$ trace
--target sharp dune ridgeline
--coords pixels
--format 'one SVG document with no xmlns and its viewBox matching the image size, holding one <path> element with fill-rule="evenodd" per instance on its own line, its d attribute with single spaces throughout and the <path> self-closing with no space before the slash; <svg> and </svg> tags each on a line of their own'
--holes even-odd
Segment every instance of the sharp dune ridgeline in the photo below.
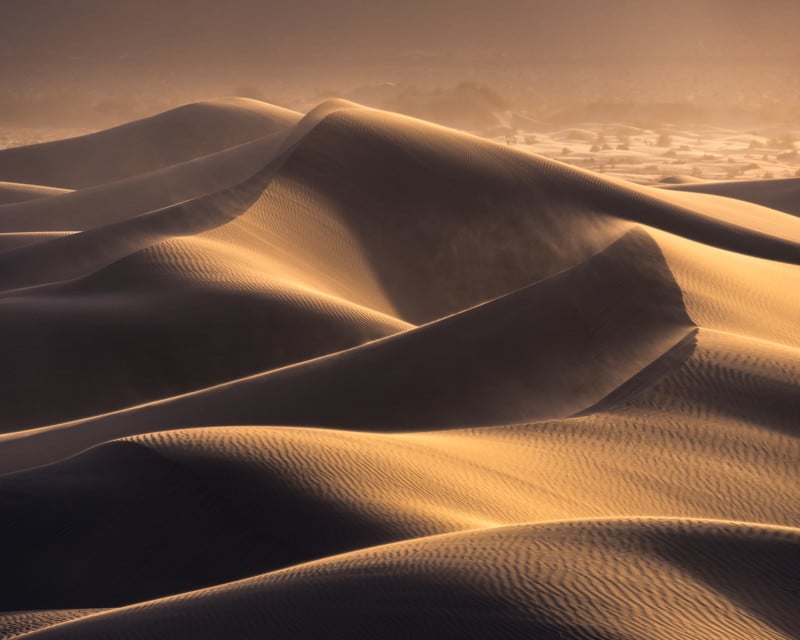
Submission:
<svg viewBox="0 0 800 640">
<path fill-rule="evenodd" d="M 241 97 L 193 104 L 92 135 L 0 151 L 0 353 L 4 368 L 0 422 L 0 639 L 253 638 L 459 638 L 788 640 L 800 637 L 800 193 L 794 180 L 642 187 L 436 125 L 340 100 L 327 101 L 304 115 Z"/>
</svg>

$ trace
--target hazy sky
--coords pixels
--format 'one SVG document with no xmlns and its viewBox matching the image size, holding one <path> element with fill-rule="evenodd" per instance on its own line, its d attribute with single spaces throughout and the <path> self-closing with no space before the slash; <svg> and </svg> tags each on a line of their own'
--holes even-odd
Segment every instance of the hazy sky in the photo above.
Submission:
<svg viewBox="0 0 800 640">
<path fill-rule="evenodd" d="M 635 54 L 654 58 L 691 55 L 800 57 L 800 3 L 795 0 L 657 0 L 500 0 L 481 2 L 470 0 L 308 0 L 271 2 L 263 0 L 1 0 L 0 5 L 0 52 L 80 57 L 158 55 L 207 57 L 257 55 L 266 51 L 300 58 L 332 55 L 356 58 L 368 51 L 399 52 L 421 49 L 455 50 L 483 48 L 514 54 L 551 57 L 584 58 Z"/>
<path fill-rule="evenodd" d="M 431 89 L 466 81 L 484 83 L 520 107 L 587 102 L 598 100 L 679 101 L 694 97 L 719 105 L 740 105 L 744 102 L 800 103 L 800 81 L 795 70 L 800 60 L 800 0 L 499 0 L 480 2 L 473 0 L 136 0 L 0 0 L 0 118 L 63 117 L 106 111 L 121 119 L 197 99 L 242 92 L 242 87 L 255 87 L 254 95 L 299 109 L 330 94 L 345 95 L 359 87 L 391 82 Z M 131 108 L 130 113 L 108 104 L 96 110 L 97 104 L 111 100 Z"/>
</svg>

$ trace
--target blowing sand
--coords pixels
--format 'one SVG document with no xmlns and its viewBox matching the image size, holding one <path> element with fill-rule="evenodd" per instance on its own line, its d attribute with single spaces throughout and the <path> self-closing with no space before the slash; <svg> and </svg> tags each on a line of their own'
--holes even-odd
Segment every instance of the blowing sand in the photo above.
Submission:
<svg viewBox="0 0 800 640">
<path fill-rule="evenodd" d="M 432 124 L 342 101 L 326 102 L 304 116 L 249 99 L 229 99 L 191 105 L 96 134 L 0 151 L 0 351 L 4 367 L 0 421 L 0 550 L 0 638 L 387 638 L 788 639 L 800 637 L 800 225 L 796 180 L 642 186 Z"/>
</svg>

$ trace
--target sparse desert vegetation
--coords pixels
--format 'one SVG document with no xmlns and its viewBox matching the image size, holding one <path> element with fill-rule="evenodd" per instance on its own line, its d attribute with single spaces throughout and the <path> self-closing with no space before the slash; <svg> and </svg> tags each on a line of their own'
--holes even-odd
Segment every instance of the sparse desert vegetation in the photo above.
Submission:
<svg viewBox="0 0 800 640">
<path fill-rule="evenodd" d="M 796 148 L 791 147 L 800 129 L 785 131 L 778 135 L 754 135 L 748 131 L 707 127 L 697 130 L 675 127 L 667 131 L 659 131 L 586 122 L 575 125 L 566 131 L 556 129 L 545 132 L 536 132 L 534 143 L 518 145 L 531 151 L 589 169 L 611 174 L 641 183 L 656 183 L 669 176 L 682 175 L 704 180 L 746 180 L 795 177 L 800 169 L 800 154 Z M 591 141 L 565 147 L 561 141 L 570 136 L 575 137 L 574 131 L 594 132 L 593 136 L 583 135 Z M 529 139 L 535 136 L 532 132 L 522 132 L 519 137 Z"/>
</svg>

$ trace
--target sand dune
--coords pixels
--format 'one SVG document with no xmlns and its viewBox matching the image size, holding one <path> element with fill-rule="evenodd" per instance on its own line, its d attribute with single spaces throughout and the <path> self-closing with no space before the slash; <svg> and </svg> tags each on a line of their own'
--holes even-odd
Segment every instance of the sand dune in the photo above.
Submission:
<svg viewBox="0 0 800 640">
<path fill-rule="evenodd" d="M 0 171 L 4 180 L 76 189 L 122 179 L 190 160 L 270 134 L 295 124 L 301 115 L 284 109 L 249 99 L 235 98 L 192 104 L 149 118 L 97 133 L 69 139 L 0 151 Z"/>
<path fill-rule="evenodd" d="M 800 236 L 793 181 L 682 184 L 660 188 L 637 185 L 426 123 L 342 101 L 326 102 L 304 116 L 251 100 L 229 99 L 192 105 L 100 133 L 0 153 L 0 354 L 6 366 L 0 427 L 0 496 L 4 577 L 0 592 L 0 638 L 502 637 L 579 638 L 800 638 L 796 605 L 800 576 Z"/>
</svg>

